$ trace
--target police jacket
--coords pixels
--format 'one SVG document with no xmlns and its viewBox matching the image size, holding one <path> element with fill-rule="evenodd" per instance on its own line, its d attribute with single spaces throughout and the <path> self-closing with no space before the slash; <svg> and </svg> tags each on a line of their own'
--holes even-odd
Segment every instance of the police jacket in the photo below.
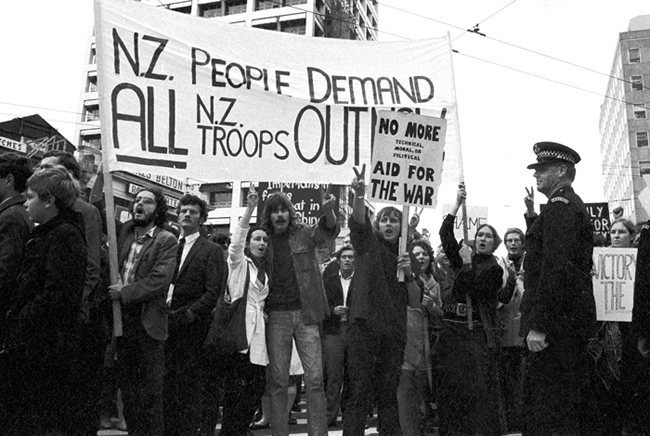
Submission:
<svg viewBox="0 0 650 436">
<path fill-rule="evenodd" d="M 526 252 L 524 263 L 524 283 L 526 291 L 523 297 L 521 307 L 522 317 L 520 334 L 525 337 L 530 329 L 547 334 L 547 340 L 589 338 L 595 334 L 596 328 L 595 301 L 593 296 L 591 272 L 592 264 L 592 227 L 584 203 L 571 187 L 565 186 L 554 192 L 538 217 L 531 218 L 527 217 Z"/>
</svg>

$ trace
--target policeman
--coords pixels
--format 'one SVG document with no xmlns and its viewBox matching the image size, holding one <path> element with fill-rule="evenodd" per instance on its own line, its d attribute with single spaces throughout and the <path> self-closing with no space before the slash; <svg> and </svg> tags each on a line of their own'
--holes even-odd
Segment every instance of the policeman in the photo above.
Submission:
<svg viewBox="0 0 650 436">
<path fill-rule="evenodd" d="M 580 160 L 578 153 L 566 146 L 552 142 L 541 142 L 534 145 L 537 161 L 527 167 L 533 169 L 538 191 L 550 199 L 537 217 L 525 215 L 528 227 L 526 235 L 526 256 L 524 262 L 526 291 L 521 304 L 522 317 L 520 334 L 525 338 L 529 351 L 525 384 L 525 435 L 581 434 L 586 431 L 579 423 L 589 422 L 583 388 L 588 376 L 589 355 L 587 349 L 588 338 L 594 337 L 596 326 L 595 304 L 590 273 L 592 265 L 592 227 L 584 204 L 571 186 L 576 174 L 575 166 Z"/>
</svg>

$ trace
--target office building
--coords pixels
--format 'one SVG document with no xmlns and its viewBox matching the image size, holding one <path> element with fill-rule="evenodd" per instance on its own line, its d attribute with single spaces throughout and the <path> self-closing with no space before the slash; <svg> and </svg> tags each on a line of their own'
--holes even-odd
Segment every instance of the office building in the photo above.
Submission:
<svg viewBox="0 0 650 436">
<path fill-rule="evenodd" d="M 606 94 L 607 97 L 601 107 L 600 124 L 601 150 L 605 197 L 609 204 L 610 211 L 619 206 L 624 207 L 624 215 L 638 223 L 650 219 L 650 145 L 649 141 L 650 129 L 650 15 L 637 16 L 631 20 L 627 31 L 620 33 Z"/>
</svg>

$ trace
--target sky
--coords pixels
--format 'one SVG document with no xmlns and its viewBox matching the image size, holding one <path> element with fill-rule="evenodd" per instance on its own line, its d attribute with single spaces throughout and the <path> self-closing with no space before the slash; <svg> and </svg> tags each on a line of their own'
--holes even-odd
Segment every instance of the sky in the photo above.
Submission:
<svg viewBox="0 0 650 436">
<path fill-rule="evenodd" d="M 599 114 L 613 60 L 619 32 L 626 31 L 630 18 L 650 13 L 648 0 L 433 0 L 379 0 L 380 40 L 422 39 L 451 34 L 454 69 L 459 110 L 465 181 L 468 193 L 467 205 L 488 207 L 488 219 L 502 233 L 507 227 L 526 226 L 523 219 L 525 188 L 534 185 L 531 171 L 525 167 L 534 161 L 533 144 L 540 141 L 556 141 L 574 148 L 582 157 L 574 187 L 585 202 L 604 202 L 599 137 Z M 4 62 L 0 70 L 0 120 L 39 113 L 73 142 L 87 55 L 86 51 L 93 18 L 91 0 L 20 0 L 0 2 L 0 41 Z M 439 210 L 424 210 L 421 225 L 436 235 L 441 214 Z M 484 36 L 464 31 L 477 25 Z M 537 192 L 536 204 L 545 203 L 547 199 Z"/>
</svg>

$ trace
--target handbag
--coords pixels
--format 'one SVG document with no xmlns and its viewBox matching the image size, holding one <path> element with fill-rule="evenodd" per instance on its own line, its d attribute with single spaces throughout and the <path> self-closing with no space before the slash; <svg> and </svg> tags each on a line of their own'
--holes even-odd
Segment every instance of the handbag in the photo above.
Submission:
<svg viewBox="0 0 650 436">
<path fill-rule="evenodd" d="M 220 356 L 232 354 L 248 348 L 245 319 L 247 302 L 247 297 L 250 278 L 250 272 L 247 265 L 247 271 L 243 296 L 233 302 L 227 302 L 226 297 L 229 293 L 228 289 L 218 299 L 211 325 L 204 344 L 204 350 L 213 356 Z"/>
</svg>

